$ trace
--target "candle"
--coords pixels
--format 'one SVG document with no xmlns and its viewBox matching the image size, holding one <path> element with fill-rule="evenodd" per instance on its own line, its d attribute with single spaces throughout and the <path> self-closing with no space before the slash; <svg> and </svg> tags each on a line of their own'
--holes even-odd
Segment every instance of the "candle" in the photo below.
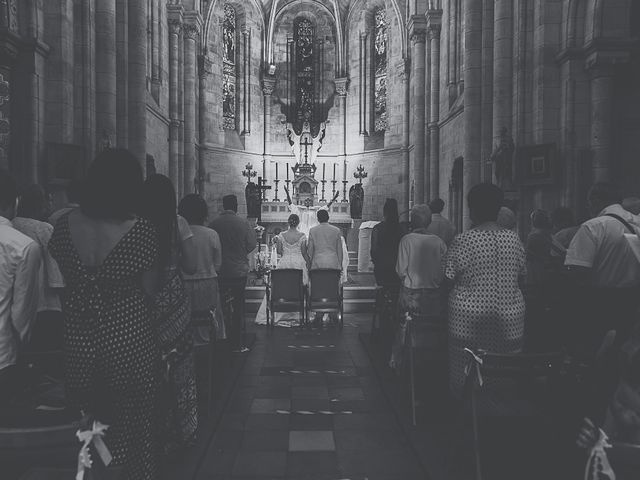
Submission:
<svg viewBox="0 0 640 480">
<path fill-rule="evenodd" d="M 323 163 L 323 174 L 322 178 L 323 182 L 325 179 L 325 175 L 326 165 L 327 164 Z"/>
<path fill-rule="evenodd" d="M 275 170 L 276 174 L 275 172 L 276 181 L 278 178 L 278 163 L 276 163 L 275 168 L 276 166 Z"/>
<path fill-rule="evenodd" d="M 333 181 L 337 180 L 336 179 L 336 163 L 334 163 L 333 166 Z"/>
<path fill-rule="evenodd" d="M 289 180 L 289 165 L 287 161 L 286 166 L 286 180 Z"/>
<path fill-rule="evenodd" d="M 347 169 L 346 160 L 344 163 L 344 181 L 346 181 L 347 175 Z"/>
</svg>

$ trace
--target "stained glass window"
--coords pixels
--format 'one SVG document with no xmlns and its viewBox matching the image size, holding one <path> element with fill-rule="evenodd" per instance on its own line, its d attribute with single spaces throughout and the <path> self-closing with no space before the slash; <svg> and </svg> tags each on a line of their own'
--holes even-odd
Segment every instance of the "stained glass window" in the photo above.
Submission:
<svg viewBox="0 0 640 480">
<path fill-rule="evenodd" d="M 311 122 L 313 112 L 314 90 L 314 77 L 315 73 L 314 68 L 314 40 L 315 34 L 313 25 L 311 21 L 305 18 L 296 20 L 294 35 L 294 40 L 296 47 L 296 68 L 297 72 L 296 87 L 297 116 L 299 120 Z"/>
<path fill-rule="evenodd" d="M 236 76 L 237 72 L 236 65 L 236 10 L 230 5 L 225 3 L 224 8 L 223 35 L 223 83 L 222 87 L 223 91 L 223 128 L 230 130 L 236 129 Z"/>
<path fill-rule="evenodd" d="M 388 26 L 386 16 L 386 12 L 384 8 L 377 8 L 374 13 L 374 18 L 375 24 L 374 29 L 375 33 L 374 40 L 374 80 L 373 84 L 374 92 L 374 127 L 376 132 L 384 132 L 388 127 L 387 94 L 387 65 L 388 61 L 387 57 L 388 45 Z"/>
</svg>

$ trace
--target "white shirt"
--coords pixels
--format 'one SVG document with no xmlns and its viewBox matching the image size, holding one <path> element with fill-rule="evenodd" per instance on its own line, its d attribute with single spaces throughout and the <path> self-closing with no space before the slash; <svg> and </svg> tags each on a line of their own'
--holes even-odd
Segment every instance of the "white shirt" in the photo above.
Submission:
<svg viewBox="0 0 640 480">
<path fill-rule="evenodd" d="M 20 345 L 27 340 L 36 315 L 39 302 L 38 294 L 39 290 L 39 282 L 38 273 L 41 267 L 41 255 L 40 248 L 36 242 L 12 227 L 11 222 L 4 217 L 0 217 L 0 370 L 11 365 L 16 364 Z"/>
<path fill-rule="evenodd" d="M 194 280 L 216 278 L 222 262 L 222 249 L 219 237 L 216 231 L 208 227 L 197 225 L 190 225 L 190 229 L 192 233 L 193 241 L 192 247 L 195 253 L 197 260 L 197 271 L 192 275 L 184 274 L 185 280 Z"/>
<path fill-rule="evenodd" d="M 612 214 L 620 216 L 632 225 L 636 224 L 636 216 L 624 210 L 618 203 L 607 207 L 596 217 L 582 224 L 571 241 L 565 260 L 565 265 L 586 267 L 592 269 L 592 285 L 598 287 L 620 288 L 636 286 L 640 280 L 640 264 L 637 260 L 624 234 L 630 233 L 620 221 L 605 215 Z"/>
<path fill-rule="evenodd" d="M 37 242 L 40 248 L 42 259 L 42 266 L 40 275 L 41 289 L 41 294 L 38 311 L 61 311 L 61 304 L 59 294 L 54 290 L 64 288 L 64 279 L 59 269 L 58 265 L 49 252 L 48 247 L 53 231 L 53 227 L 48 223 L 29 218 L 19 217 L 15 217 L 12 222 L 13 227 L 19 231 Z"/>
<path fill-rule="evenodd" d="M 452 241 L 455 236 L 455 229 L 449 220 L 440 214 L 433 214 L 431 223 L 427 228 L 428 233 L 436 235 L 444 241 L 447 246 L 451 244 Z"/>
<path fill-rule="evenodd" d="M 447 248 L 443 240 L 436 235 L 425 233 L 419 233 L 413 232 L 403 237 L 399 246 L 396 267 L 396 272 L 402 280 L 404 286 L 411 289 L 439 288 L 444 277 L 443 260 L 447 252 Z"/>
</svg>

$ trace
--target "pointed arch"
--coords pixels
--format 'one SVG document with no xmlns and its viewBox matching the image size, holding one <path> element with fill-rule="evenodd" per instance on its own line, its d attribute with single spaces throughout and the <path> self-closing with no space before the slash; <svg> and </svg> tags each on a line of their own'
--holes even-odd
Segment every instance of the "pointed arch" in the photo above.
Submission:
<svg viewBox="0 0 640 480">
<path fill-rule="evenodd" d="M 202 48 L 206 53 L 207 41 L 211 30 L 215 11 L 219 3 L 224 3 L 225 0 L 213 0 L 209 6 L 205 16 L 203 35 L 201 36 Z M 265 33 L 266 31 L 264 13 L 260 0 L 249 0 L 242 2 L 243 6 L 246 4 L 248 6 L 253 6 L 260 21 L 260 25 L 262 40 L 264 40 Z"/>
</svg>

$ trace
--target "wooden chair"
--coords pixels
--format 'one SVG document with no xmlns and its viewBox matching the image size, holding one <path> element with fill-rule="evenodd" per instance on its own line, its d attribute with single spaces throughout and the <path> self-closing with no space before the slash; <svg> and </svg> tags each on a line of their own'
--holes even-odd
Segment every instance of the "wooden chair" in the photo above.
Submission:
<svg viewBox="0 0 640 480">
<path fill-rule="evenodd" d="M 216 307 L 205 311 L 197 312 L 192 312 L 191 326 L 195 328 L 202 327 L 210 329 L 209 344 L 207 347 L 208 351 L 207 359 L 207 415 L 210 415 L 213 397 L 214 371 L 214 365 L 216 349 L 216 334 L 214 324 L 216 312 Z"/>
<path fill-rule="evenodd" d="M 313 311 L 319 313 L 337 313 L 341 329 L 344 323 L 343 316 L 343 293 L 340 282 L 341 276 L 341 271 L 337 269 L 316 269 L 310 271 L 310 291 L 308 307 L 309 312 Z"/>
<path fill-rule="evenodd" d="M 461 427 L 464 427 L 464 415 L 467 405 L 470 409 L 475 473 L 476 480 L 482 480 L 482 468 L 479 448 L 478 405 L 478 396 L 487 380 L 494 379 L 511 379 L 517 382 L 526 382 L 539 387 L 541 382 L 547 383 L 560 375 L 565 365 L 566 356 L 563 352 L 503 354 L 487 352 L 480 350 L 474 351 L 466 349 L 469 359 L 465 374 L 464 397 L 465 406 L 463 407 Z"/>
<path fill-rule="evenodd" d="M 303 327 L 306 321 L 305 312 L 305 303 L 306 289 L 303 282 L 303 271 L 298 269 L 276 269 L 271 271 L 269 285 L 267 285 L 267 326 L 274 326 L 274 321 L 271 314 L 278 312 L 285 313 L 298 312 L 300 315 L 300 326 Z"/>
</svg>

